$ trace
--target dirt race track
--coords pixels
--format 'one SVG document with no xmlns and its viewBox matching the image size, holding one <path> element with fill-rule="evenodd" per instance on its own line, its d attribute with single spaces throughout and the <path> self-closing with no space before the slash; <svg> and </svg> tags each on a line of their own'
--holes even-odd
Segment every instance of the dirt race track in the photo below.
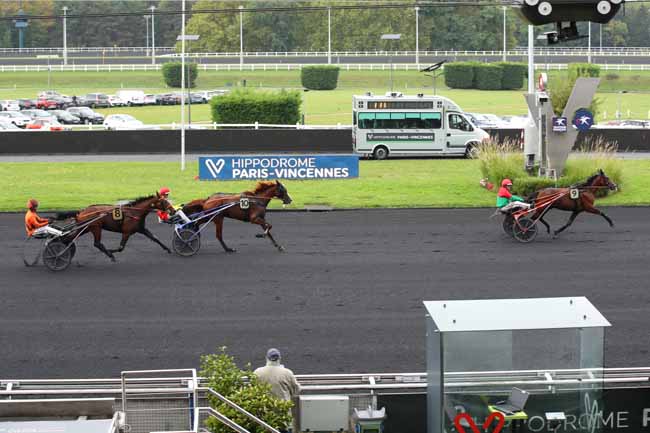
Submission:
<svg viewBox="0 0 650 433">
<path fill-rule="evenodd" d="M 91 236 L 81 238 L 73 266 L 61 273 L 53 273 L 41 266 L 27 269 L 20 260 L 24 235 L 21 214 L 0 214 L 0 287 L 2 303 L 0 318 L 1 378 L 113 377 L 128 369 L 180 368 L 198 366 L 199 356 L 225 345 L 241 361 L 261 364 L 267 347 L 274 346 L 283 350 L 285 363 L 299 373 L 424 371 L 424 300 L 586 295 L 612 323 L 606 337 L 606 365 L 612 367 L 649 366 L 650 316 L 650 229 L 648 208 L 610 208 L 605 210 L 618 225 L 613 230 L 599 217 L 581 214 L 572 228 L 555 241 L 544 233 L 532 244 L 517 244 L 502 233 L 499 218 L 488 219 L 493 210 L 379 210 L 320 213 L 270 213 L 276 236 L 288 251 L 279 254 L 267 240 L 255 238 L 258 228 L 239 222 L 225 221 L 225 240 L 239 252 L 226 255 L 216 241 L 211 227 L 205 234 L 203 247 L 197 256 L 187 259 L 167 254 L 141 235 L 134 236 L 114 265 L 92 247 Z M 172 228 L 157 224 L 152 216 L 148 224 L 168 244 Z M 553 212 L 549 219 L 555 228 L 569 216 Z M 108 233 L 104 243 L 115 248 L 120 238 Z"/>
</svg>

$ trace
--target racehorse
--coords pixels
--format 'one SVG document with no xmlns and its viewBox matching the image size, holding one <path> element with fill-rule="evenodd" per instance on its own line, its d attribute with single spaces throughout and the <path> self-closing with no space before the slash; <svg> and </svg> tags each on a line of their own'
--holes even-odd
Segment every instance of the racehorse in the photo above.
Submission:
<svg viewBox="0 0 650 433">
<path fill-rule="evenodd" d="M 64 212 L 56 214 L 55 220 L 62 220 L 67 218 L 74 217 L 76 223 L 82 223 L 96 218 L 96 220 L 88 225 L 84 230 L 93 234 L 95 247 L 105 254 L 114 262 L 116 261 L 113 253 L 123 251 L 130 236 L 135 233 L 141 233 L 159 245 L 170 254 L 171 250 L 158 239 L 145 226 L 146 215 L 153 210 L 167 211 L 171 214 L 175 213 L 173 206 L 157 192 L 155 195 L 137 198 L 121 205 L 106 205 L 102 204 L 92 205 L 77 212 Z M 108 250 L 101 241 L 102 229 L 123 234 L 122 238 L 118 249 Z"/>
<path fill-rule="evenodd" d="M 545 206 L 541 205 L 539 210 L 531 218 L 536 219 L 539 215 L 539 221 L 543 223 L 547 229 L 547 233 L 550 233 L 550 226 L 542 217 L 551 209 L 556 209 L 573 212 L 566 224 L 554 232 L 554 236 L 556 236 L 570 226 L 581 212 L 586 212 L 601 216 L 609 223 L 610 227 L 614 227 L 614 223 L 605 213 L 594 206 L 595 197 L 598 190 L 604 189 L 615 190 L 618 186 L 610 180 L 601 169 L 595 174 L 588 178 L 585 182 L 574 185 L 568 188 L 544 188 L 534 193 L 526 200 L 534 205 L 543 204 L 545 201 L 551 205 Z M 578 198 L 572 199 L 570 193 L 572 189 L 578 190 Z"/>
<path fill-rule="evenodd" d="M 283 184 L 277 181 L 259 181 L 253 191 L 245 191 L 239 194 L 215 193 L 205 199 L 193 200 L 182 207 L 183 212 L 189 216 L 194 213 L 205 211 L 230 203 L 238 203 L 226 209 L 214 218 L 216 229 L 216 237 L 226 252 L 235 252 L 235 250 L 227 246 L 223 240 L 222 232 L 224 218 L 226 217 L 259 225 L 265 231 L 257 237 L 268 237 L 276 248 L 280 251 L 284 251 L 283 247 L 276 242 L 271 233 L 272 225 L 265 220 L 266 209 L 271 199 L 276 198 L 282 200 L 283 204 L 290 204 L 292 200 Z"/>
</svg>

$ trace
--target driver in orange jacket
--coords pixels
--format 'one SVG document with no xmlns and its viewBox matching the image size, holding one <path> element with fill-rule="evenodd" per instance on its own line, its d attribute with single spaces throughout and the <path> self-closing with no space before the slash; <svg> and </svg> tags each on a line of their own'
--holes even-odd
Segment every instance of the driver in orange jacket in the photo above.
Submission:
<svg viewBox="0 0 650 433">
<path fill-rule="evenodd" d="M 25 227 L 28 237 L 31 237 L 38 228 L 44 227 L 49 224 L 49 220 L 44 218 L 39 217 L 37 213 L 37 209 L 39 204 L 36 199 L 30 199 L 27 203 L 27 207 L 28 209 L 25 215 Z"/>
</svg>

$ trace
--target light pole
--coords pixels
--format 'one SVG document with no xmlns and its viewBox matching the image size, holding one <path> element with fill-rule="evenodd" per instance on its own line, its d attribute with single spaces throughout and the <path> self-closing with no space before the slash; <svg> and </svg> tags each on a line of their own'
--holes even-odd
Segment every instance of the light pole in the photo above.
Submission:
<svg viewBox="0 0 650 433">
<path fill-rule="evenodd" d="M 181 57 L 181 82 L 182 86 L 181 99 L 181 170 L 185 170 L 185 112 L 184 108 L 185 100 L 184 92 L 185 78 L 185 20 L 186 0 L 182 0 L 182 21 L 181 44 L 182 48 Z"/>
<path fill-rule="evenodd" d="M 599 24 L 599 42 L 600 52 L 602 56 L 602 29 L 603 25 L 601 24 Z"/>
<path fill-rule="evenodd" d="M 507 8 L 508 7 L 504 6 L 502 7 L 503 11 L 503 62 L 507 62 L 506 55 L 506 51 L 507 47 L 506 42 L 506 27 L 507 29 L 506 22 L 506 16 Z"/>
<path fill-rule="evenodd" d="M 589 39 L 587 49 L 587 63 L 591 63 L 591 21 L 587 21 L 589 26 L 589 37 L 586 39 Z"/>
<path fill-rule="evenodd" d="M 401 34 L 383 34 L 381 37 L 382 40 L 400 40 L 401 38 Z M 389 56 L 390 58 L 390 88 L 391 94 L 393 91 L 393 70 L 392 51 Z"/>
<path fill-rule="evenodd" d="M 328 64 L 331 64 L 331 6 L 328 6 Z"/>
<path fill-rule="evenodd" d="M 149 54 L 149 17 L 148 15 L 144 15 L 143 18 L 145 19 L 146 29 L 146 40 L 145 38 L 146 44 L 146 49 L 145 56 L 148 56 Z"/>
<path fill-rule="evenodd" d="M 419 58 L 419 10 L 420 10 L 419 6 L 417 6 L 413 9 L 415 9 L 415 23 L 416 35 L 415 40 L 416 46 L 415 51 L 416 51 L 415 55 L 415 59 L 418 70 L 419 68 L 419 63 L 420 65 Z"/>
<path fill-rule="evenodd" d="M 243 56 L 243 5 L 239 5 L 240 15 L 240 70 L 244 69 L 243 68 L 243 61 L 244 63 Z"/>
<path fill-rule="evenodd" d="M 67 56 L 67 12 L 68 8 L 69 7 L 66 6 L 62 7 L 62 9 L 64 14 L 63 21 L 63 55 L 64 65 L 68 65 Z"/>
<path fill-rule="evenodd" d="M 151 10 L 151 49 L 152 65 L 155 65 L 155 25 L 154 12 L 156 8 L 153 4 L 150 8 Z"/>
</svg>

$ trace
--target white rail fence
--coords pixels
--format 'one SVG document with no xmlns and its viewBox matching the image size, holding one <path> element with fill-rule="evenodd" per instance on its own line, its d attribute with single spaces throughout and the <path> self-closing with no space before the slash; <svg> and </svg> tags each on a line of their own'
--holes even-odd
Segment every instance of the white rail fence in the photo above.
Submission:
<svg viewBox="0 0 650 433">
<path fill-rule="evenodd" d="M 147 71 L 157 71 L 161 70 L 161 65 L 141 64 L 98 64 L 94 65 L 0 65 L 0 73 L 7 72 L 122 72 Z M 292 71 L 299 70 L 306 66 L 312 66 L 317 64 L 286 63 L 286 64 L 199 64 L 198 69 L 202 71 Z M 391 70 L 391 64 L 381 63 L 363 63 L 359 64 L 337 64 L 343 71 L 387 71 Z M 601 70 L 610 71 L 645 71 L 650 70 L 650 64 L 599 64 Z M 392 67 L 394 71 L 419 71 L 422 66 L 414 63 L 394 63 Z M 539 70 L 567 70 L 567 64 L 553 63 L 536 63 L 535 68 Z"/>
</svg>

